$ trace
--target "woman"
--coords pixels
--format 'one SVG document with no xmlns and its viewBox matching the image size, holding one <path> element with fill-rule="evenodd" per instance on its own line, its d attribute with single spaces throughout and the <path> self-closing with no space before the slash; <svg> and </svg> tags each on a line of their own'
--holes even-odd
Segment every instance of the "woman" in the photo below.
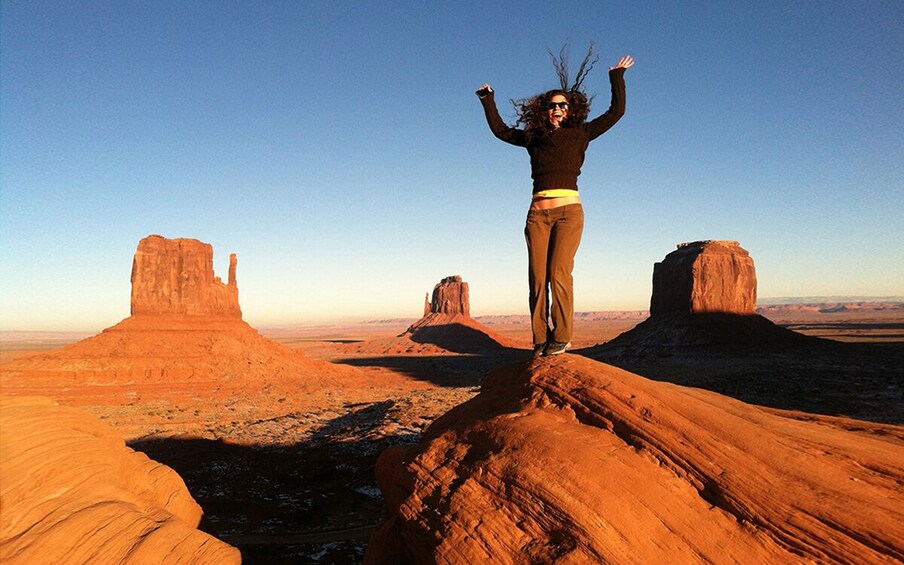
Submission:
<svg viewBox="0 0 904 565">
<path fill-rule="evenodd" d="M 592 45 L 572 87 L 568 87 L 567 66 L 563 57 L 554 62 L 562 87 L 521 101 L 512 101 L 520 115 L 516 125 L 524 124 L 524 129 L 508 127 L 500 117 L 495 104 L 493 89 L 486 83 L 476 92 L 483 106 L 489 127 L 495 136 L 505 142 L 526 148 L 530 157 L 533 193 L 525 229 L 529 261 L 529 299 L 535 357 L 564 353 L 571 345 L 573 314 L 573 262 L 583 231 L 583 211 L 578 194 L 577 180 L 589 142 L 603 134 L 619 120 L 625 111 L 625 94 L 624 71 L 635 63 L 631 56 L 624 56 L 610 69 L 611 103 L 607 112 L 587 123 L 589 103 L 580 86 L 596 60 L 587 65 L 593 52 Z"/>
</svg>

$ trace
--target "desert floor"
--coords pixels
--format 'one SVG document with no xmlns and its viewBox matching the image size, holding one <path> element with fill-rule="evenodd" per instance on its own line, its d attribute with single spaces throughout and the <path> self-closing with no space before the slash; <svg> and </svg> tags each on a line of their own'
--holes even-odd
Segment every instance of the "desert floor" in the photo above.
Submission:
<svg viewBox="0 0 904 565">
<path fill-rule="evenodd" d="M 355 345 L 400 335 L 414 319 L 337 325 L 258 328 L 263 335 L 314 358 L 361 369 L 361 385 L 293 394 L 248 391 L 223 398 L 205 398 L 196 391 L 180 391 L 178 385 L 127 403 L 97 397 L 80 398 L 75 390 L 56 395 L 58 402 L 82 406 L 121 431 L 130 446 L 176 469 L 206 513 L 200 528 L 241 549 L 245 563 L 359 563 L 371 531 L 387 516 L 372 472 L 378 454 L 389 445 L 416 442 L 433 419 L 477 393 L 485 373 L 527 357 L 530 337 L 526 316 L 477 318 L 490 329 L 524 346 L 490 355 L 378 355 L 363 353 Z M 829 362 L 831 379 L 802 383 L 784 378 L 782 361 L 748 359 L 732 367 L 744 386 L 708 379 L 706 366 L 685 367 L 670 373 L 667 367 L 653 367 L 642 375 L 717 390 L 749 402 L 781 408 L 845 415 L 900 424 L 903 417 L 901 361 L 904 357 L 904 316 L 900 310 L 885 312 L 777 311 L 766 315 L 775 322 L 800 332 L 852 344 L 849 353 Z M 575 350 L 603 343 L 644 320 L 640 313 L 616 317 L 576 316 Z M 6 333 L 0 343 L 0 364 L 36 352 L 59 348 L 88 334 Z M 799 380 L 802 367 L 812 366 L 812 359 L 785 360 Z M 776 395 L 773 385 L 785 379 L 797 387 Z M 865 382 L 857 381 L 863 373 L 870 375 Z"/>
</svg>

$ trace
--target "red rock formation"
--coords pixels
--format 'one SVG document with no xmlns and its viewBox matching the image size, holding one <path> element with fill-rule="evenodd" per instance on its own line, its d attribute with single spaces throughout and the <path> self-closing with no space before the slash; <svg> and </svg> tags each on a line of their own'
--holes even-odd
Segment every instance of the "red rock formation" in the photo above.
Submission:
<svg viewBox="0 0 904 565">
<path fill-rule="evenodd" d="M 202 513 L 178 475 L 171 469 L 127 448 L 117 433 L 87 412 L 55 405 L 50 399 L 35 397 L 1 397 L 0 403 L 0 561 L 6 564 L 107 562 L 112 563 L 241 563 L 238 550 L 197 529 Z"/>
<path fill-rule="evenodd" d="M 577 356 L 565 355 L 504 368 L 488 376 L 479 395 L 433 422 L 418 446 L 392 448 L 379 458 L 376 474 L 392 517 L 372 536 L 364 563 L 686 563 L 709 562 L 772 563 L 810 562 L 872 563 L 904 560 L 904 509 L 899 488 L 904 481 L 904 428 L 761 408 L 702 390 L 657 382 Z"/>
<path fill-rule="evenodd" d="M 345 377 L 358 370 L 311 359 L 282 345 L 264 338 L 241 319 L 235 276 L 235 255 L 231 256 L 228 285 L 213 276 L 211 246 L 192 239 L 169 240 L 153 234 L 140 242 L 135 257 L 132 274 L 132 316 L 94 336 L 61 349 L 15 360 L 0 367 L 0 389 L 5 394 L 40 393 L 68 403 L 89 404 L 103 398 L 105 404 L 150 400 L 182 394 L 188 397 L 222 395 L 249 388 L 260 390 L 265 383 L 268 390 L 313 386 L 311 376 L 316 375 L 318 384 L 328 385 L 333 376 Z"/>
<path fill-rule="evenodd" d="M 438 313 L 452 315 L 459 315 L 470 316 L 469 305 L 469 294 L 468 283 L 462 281 L 461 275 L 447 277 L 443 279 L 434 287 L 432 297 L 430 308 L 430 313 Z"/>
<path fill-rule="evenodd" d="M 668 254 L 662 262 L 654 265 L 652 294 L 650 312 L 651 316 L 675 313 L 683 314 L 724 313 L 747 315 L 754 314 L 756 305 L 756 276 L 752 257 L 735 241 L 721 241 L 710 240 L 679 244 L 676 251 Z"/>
<path fill-rule="evenodd" d="M 408 327 L 404 333 L 392 339 L 377 340 L 349 345 L 347 349 L 356 353 L 404 355 L 408 354 L 431 355 L 441 355 L 450 353 L 478 353 L 516 347 L 512 341 L 497 334 L 470 316 L 469 295 L 468 283 L 462 281 L 462 277 L 457 275 L 443 278 L 433 289 L 432 298 L 428 303 L 425 298 L 424 316 Z"/>
<path fill-rule="evenodd" d="M 592 358 L 618 364 L 626 358 L 657 357 L 676 355 L 718 355 L 726 353 L 789 347 L 810 343 L 813 339 L 780 327 L 756 314 L 756 278 L 752 257 L 734 241 L 701 241 L 677 245 L 678 249 L 668 254 L 663 261 L 654 265 L 650 317 L 635 327 L 606 343 L 583 351 Z"/>
<path fill-rule="evenodd" d="M 224 285 L 219 277 L 214 277 L 213 264 L 213 251 L 211 245 L 192 239 L 167 239 L 157 235 L 151 235 L 141 240 L 134 257 L 131 279 L 132 284 L 131 315 L 150 315 L 171 314 L 241 318 L 235 274 L 236 268 L 236 254 L 231 254 L 228 283 Z"/>
</svg>

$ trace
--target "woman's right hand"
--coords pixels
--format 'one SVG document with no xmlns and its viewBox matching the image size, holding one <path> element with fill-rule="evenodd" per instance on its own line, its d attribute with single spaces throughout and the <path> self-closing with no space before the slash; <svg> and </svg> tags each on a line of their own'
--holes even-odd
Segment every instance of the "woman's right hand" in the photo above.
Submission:
<svg viewBox="0 0 904 565">
<path fill-rule="evenodd" d="M 627 69 L 634 65 L 634 59 L 630 55 L 626 55 L 620 59 L 616 66 L 610 66 L 610 70 L 613 70 L 617 68 L 623 68 Z"/>
<path fill-rule="evenodd" d="M 478 97 L 483 98 L 493 91 L 492 87 L 487 83 L 486 83 L 479 88 L 475 92 Z"/>
</svg>

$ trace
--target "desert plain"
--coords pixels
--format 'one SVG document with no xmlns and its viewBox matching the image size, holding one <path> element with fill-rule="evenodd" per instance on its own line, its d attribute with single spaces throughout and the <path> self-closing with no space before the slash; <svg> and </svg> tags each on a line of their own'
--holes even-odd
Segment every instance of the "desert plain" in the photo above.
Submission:
<svg viewBox="0 0 904 565">
<path fill-rule="evenodd" d="M 770 333 L 791 331 L 802 340 L 789 347 L 758 344 L 760 329 L 744 330 L 744 344 L 681 342 L 679 347 L 632 351 L 617 341 L 652 318 L 648 311 L 576 313 L 572 351 L 558 358 L 530 361 L 530 324 L 526 315 L 470 317 L 466 285 L 459 276 L 442 280 L 422 316 L 326 325 L 247 326 L 229 293 L 236 283 L 209 282 L 218 294 L 205 297 L 205 316 L 157 310 L 157 288 L 143 288 L 133 272 L 133 316 L 97 335 L 42 332 L 0 333 L 0 390 L 4 395 L 48 397 L 60 405 L 82 408 L 118 432 L 129 447 L 176 471 L 204 513 L 197 528 L 240 550 L 243 563 L 361 563 L 375 533 L 396 526 L 386 500 L 387 479 L 378 486 L 376 466 L 380 453 L 414 449 L 431 423 L 477 396 L 488 374 L 529 374 L 555 381 L 620 368 L 652 380 L 712 391 L 729 398 L 725 403 L 748 420 L 776 418 L 859 435 L 844 435 L 838 451 L 858 446 L 858 438 L 894 449 L 891 461 L 870 467 L 900 513 L 901 479 L 904 412 L 904 302 L 831 301 L 760 306 L 757 312 Z M 570 533 L 537 543 L 525 542 L 537 562 L 575 561 L 579 535 Z M 860 540 L 873 551 L 861 562 L 893 562 L 903 554 L 899 525 L 889 524 L 887 538 Z M 710 508 L 744 506 L 704 484 L 699 490 Z M 626 441 L 634 451 L 666 449 L 634 430 Z M 745 532 L 767 527 L 744 509 L 736 511 Z M 791 555 L 808 555 L 807 543 L 798 548 L 781 532 L 774 536 Z M 389 562 L 387 556 L 399 548 L 367 555 L 371 562 Z M 690 393 L 696 402 L 721 404 L 706 393 Z M 621 435 L 618 417 L 602 427 Z M 560 409 L 584 422 L 577 405 Z M 635 382 L 617 375 L 613 389 Z M 656 425 L 644 407 L 644 425 Z M 405 531 L 387 537 L 417 539 Z"/>
</svg>

